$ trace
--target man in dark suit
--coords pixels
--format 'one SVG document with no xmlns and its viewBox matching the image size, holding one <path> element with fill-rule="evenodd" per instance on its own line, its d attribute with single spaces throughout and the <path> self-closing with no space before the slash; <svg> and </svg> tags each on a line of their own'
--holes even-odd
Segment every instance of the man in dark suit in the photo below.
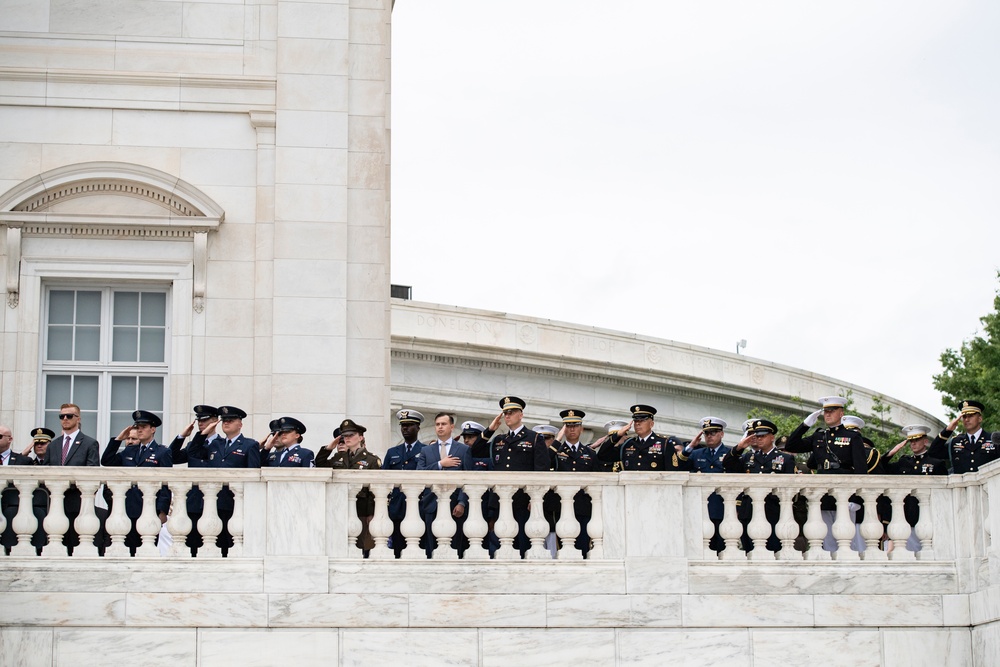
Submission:
<svg viewBox="0 0 1000 667">
<path fill-rule="evenodd" d="M 99 443 L 93 438 L 82 433 L 81 428 L 81 415 L 79 406 L 71 403 L 61 404 L 59 417 L 62 433 L 48 446 L 43 465 L 64 466 L 100 466 Z M 72 555 L 73 547 L 79 544 L 79 536 L 75 529 L 74 523 L 81 510 L 81 493 L 77 487 L 72 486 L 64 493 L 64 509 L 70 525 L 62 541 L 69 549 L 69 554 Z M 108 515 L 108 509 L 96 508 L 102 534 Z M 103 552 L 104 544 L 103 538 L 100 534 L 94 538 L 99 549 Z"/>
<path fill-rule="evenodd" d="M 0 538 L 0 542 L 4 549 L 5 553 L 9 554 L 12 547 L 17 544 L 17 536 L 12 527 L 12 519 L 17 513 L 19 506 L 19 494 L 13 484 L 8 485 L 4 482 L 4 487 L 0 493 L 0 510 L 6 520 L 6 526 Z M 28 465 L 33 463 L 32 459 L 13 451 L 12 445 L 13 441 L 11 429 L 4 425 L 0 425 L 0 465 L 6 466 L 13 465 Z"/>
<path fill-rule="evenodd" d="M 269 422 L 270 433 L 263 442 L 264 451 L 262 463 L 262 467 L 314 467 L 314 451 L 301 447 L 302 436 L 306 431 L 305 425 L 295 418 L 286 416 Z"/>
<path fill-rule="evenodd" d="M 454 415 L 442 412 L 435 416 L 435 430 L 437 439 L 422 449 L 417 456 L 417 470 L 473 470 L 473 463 L 471 449 L 453 438 Z M 457 549 L 460 557 L 468 546 L 462 530 L 469 498 L 465 492 L 457 489 L 451 494 L 450 505 L 452 515 L 456 520 L 456 532 L 452 540 L 452 547 Z M 426 550 L 429 558 L 438 541 L 432 537 L 432 524 L 437 515 L 438 499 L 436 495 L 428 490 L 425 494 L 425 506 L 424 519 L 426 527 Z"/>
<path fill-rule="evenodd" d="M 150 411 L 137 410 L 132 413 L 133 425 L 127 427 L 115 438 L 110 441 L 102 457 L 101 464 L 107 467 L 141 467 L 164 468 L 173 466 L 170 449 L 156 442 L 155 431 L 161 424 L 160 418 Z M 136 527 L 145 500 L 137 487 L 133 486 L 127 491 L 125 500 L 126 514 L 132 522 L 132 527 L 125 541 L 133 555 L 142 542 Z M 165 485 L 157 492 L 155 500 L 156 512 L 162 524 L 166 522 L 171 500 L 170 492 Z M 127 439 L 126 447 L 119 453 L 122 441 Z"/>
</svg>

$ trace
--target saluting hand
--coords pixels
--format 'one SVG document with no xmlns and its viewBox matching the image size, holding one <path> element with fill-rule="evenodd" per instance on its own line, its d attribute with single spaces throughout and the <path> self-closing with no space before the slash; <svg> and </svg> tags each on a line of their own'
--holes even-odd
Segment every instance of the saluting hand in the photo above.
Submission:
<svg viewBox="0 0 1000 667">
<path fill-rule="evenodd" d="M 633 420 L 619 430 L 618 433 L 619 438 L 625 437 L 634 426 L 634 420 Z"/>
<path fill-rule="evenodd" d="M 899 443 L 892 449 L 887 453 L 886 457 L 891 458 L 907 444 L 907 440 L 905 439 Z"/>
<path fill-rule="evenodd" d="M 200 430 L 200 432 L 202 435 L 207 437 L 215 433 L 218 423 L 218 419 L 215 419 L 207 424 L 207 425 Z"/>
<path fill-rule="evenodd" d="M 261 442 L 261 446 L 262 450 L 270 450 L 275 446 L 272 438 L 275 434 L 272 432 L 267 435 Z"/>
<path fill-rule="evenodd" d="M 961 421 L 961 415 L 959 415 L 950 422 L 947 428 L 948 431 L 954 431 L 957 427 L 957 426 Z"/>
<path fill-rule="evenodd" d="M 181 433 L 181 437 L 186 439 L 188 437 L 192 434 L 193 430 L 197 423 L 197 418 L 188 425 L 185 428 Z"/>
<path fill-rule="evenodd" d="M 704 446 L 702 442 L 703 431 L 699 431 L 689 444 L 689 447 L 693 450 L 701 446 Z"/>
<path fill-rule="evenodd" d="M 501 422 L 503 416 L 503 412 L 501 412 L 493 419 L 488 429 L 495 432 L 498 429 Z"/>
<path fill-rule="evenodd" d="M 752 434 L 748 434 L 740 440 L 736 447 L 737 451 L 742 451 L 746 449 L 750 445 L 752 441 L 756 436 Z"/>
</svg>

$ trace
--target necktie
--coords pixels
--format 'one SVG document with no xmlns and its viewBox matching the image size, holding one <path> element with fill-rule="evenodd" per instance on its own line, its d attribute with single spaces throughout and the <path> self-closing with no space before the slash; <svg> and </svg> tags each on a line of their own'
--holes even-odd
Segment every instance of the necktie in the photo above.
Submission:
<svg viewBox="0 0 1000 667">
<path fill-rule="evenodd" d="M 146 444 L 140 446 L 139 454 L 136 462 L 141 461 L 141 460 L 144 455 L 147 448 Z"/>
<path fill-rule="evenodd" d="M 408 444 L 406 444 L 406 454 L 407 456 L 411 453 L 412 449 L 412 445 Z"/>
<path fill-rule="evenodd" d="M 443 460 L 447 455 L 447 449 L 446 444 L 442 442 L 441 444 L 440 442 L 440 459 Z"/>
<path fill-rule="evenodd" d="M 970 447 L 974 447 L 975 445 L 976 440 L 974 435 L 970 435 L 969 438 Z"/>
<path fill-rule="evenodd" d="M 71 442 L 69 436 L 64 436 L 64 441 L 62 453 L 61 464 L 65 465 L 67 457 Z"/>
<path fill-rule="evenodd" d="M 282 464 L 285 459 L 285 455 L 286 455 L 288 450 L 284 449 L 281 454 L 279 458 L 279 465 Z"/>
<path fill-rule="evenodd" d="M 232 444 L 232 440 L 231 439 L 227 439 L 225 445 L 225 449 L 228 450 Z"/>
</svg>

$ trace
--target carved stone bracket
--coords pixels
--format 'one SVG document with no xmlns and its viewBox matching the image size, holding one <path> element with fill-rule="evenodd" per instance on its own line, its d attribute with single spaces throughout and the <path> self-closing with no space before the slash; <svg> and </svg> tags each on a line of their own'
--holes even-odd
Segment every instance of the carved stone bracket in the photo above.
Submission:
<svg viewBox="0 0 1000 667">
<path fill-rule="evenodd" d="M 206 292 L 207 260 L 207 232 L 196 232 L 193 236 L 193 306 L 195 311 L 199 313 L 203 312 Z"/>
<path fill-rule="evenodd" d="M 7 303 L 10 308 L 17 308 L 19 301 L 19 285 L 21 242 L 21 227 L 8 226 L 6 236 L 6 250 L 7 254 L 6 273 Z"/>
</svg>

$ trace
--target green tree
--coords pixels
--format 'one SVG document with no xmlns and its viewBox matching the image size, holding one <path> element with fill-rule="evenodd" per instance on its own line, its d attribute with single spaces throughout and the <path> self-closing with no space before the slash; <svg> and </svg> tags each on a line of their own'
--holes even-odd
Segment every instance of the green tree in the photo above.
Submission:
<svg viewBox="0 0 1000 667">
<path fill-rule="evenodd" d="M 951 417 L 957 416 L 959 403 L 963 400 L 972 399 L 982 402 L 985 406 L 983 427 L 987 430 L 995 430 L 1000 424 L 1000 340 L 1000 289 L 994 299 L 994 311 L 980 318 L 983 330 L 970 340 L 964 341 L 959 349 L 946 349 L 940 356 L 943 372 L 933 377 L 934 387 L 942 393 L 942 402 Z"/>
</svg>

